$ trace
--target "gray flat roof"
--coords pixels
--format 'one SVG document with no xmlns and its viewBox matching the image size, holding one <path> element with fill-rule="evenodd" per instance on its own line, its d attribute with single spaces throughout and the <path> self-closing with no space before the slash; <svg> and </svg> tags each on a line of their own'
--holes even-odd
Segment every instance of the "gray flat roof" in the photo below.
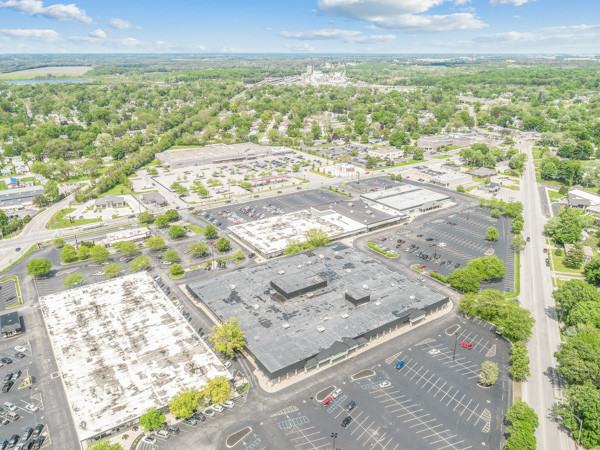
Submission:
<svg viewBox="0 0 600 450">
<path fill-rule="evenodd" d="M 357 200 L 341 201 L 320 205 L 312 206 L 313 209 L 319 212 L 331 211 L 333 213 L 337 213 L 356 221 L 367 226 L 388 222 L 392 222 L 400 217 L 404 217 L 405 215 L 394 210 L 390 210 L 386 213 L 380 209 L 374 208 L 358 198 Z"/>
<path fill-rule="evenodd" d="M 258 364 L 268 376 L 273 378 L 295 368 L 304 367 L 304 363 L 342 339 L 368 337 L 377 330 L 389 328 L 389 324 L 406 322 L 413 309 L 429 310 L 446 302 L 447 297 L 389 269 L 384 265 L 341 243 L 334 243 L 325 247 L 245 268 L 188 285 L 188 290 L 202 301 L 222 322 L 236 316 L 245 332 L 248 350 L 256 357 Z M 317 275 L 328 281 L 326 286 L 286 300 L 270 286 L 270 282 L 285 276 L 290 278 L 289 284 L 295 286 L 302 285 L 306 279 Z M 359 297 L 369 294 L 370 301 L 357 307 L 345 299 L 347 292 Z"/>
<path fill-rule="evenodd" d="M 407 184 L 403 184 L 399 186 L 380 191 L 362 194 L 361 198 L 368 202 L 371 201 L 399 211 L 405 211 L 422 206 L 422 205 L 433 202 L 440 202 L 449 200 L 451 196 L 439 192 Z"/>
</svg>

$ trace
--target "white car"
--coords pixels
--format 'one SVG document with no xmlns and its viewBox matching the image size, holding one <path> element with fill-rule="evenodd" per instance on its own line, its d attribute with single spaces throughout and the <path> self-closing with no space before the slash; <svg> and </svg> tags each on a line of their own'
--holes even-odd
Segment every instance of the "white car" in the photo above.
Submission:
<svg viewBox="0 0 600 450">
<path fill-rule="evenodd" d="M 231 367 L 232 363 L 231 361 L 227 361 L 224 363 L 224 367 L 227 368 Z"/>
<path fill-rule="evenodd" d="M 437 349 L 434 348 L 430 350 L 429 349 L 428 354 L 433 355 L 439 354 L 441 352 Z"/>
<path fill-rule="evenodd" d="M 223 412 L 223 406 L 219 405 L 221 404 L 216 404 L 211 406 L 212 409 L 218 412 Z"/>
<path fill-rule="evenodd" d="M 391 386 L 391 383 L 389 381 L 385 380 L 379 383 L 379 385 L 380 388 L 386 388 Z"/>
<path fill-rule="evenodd" d="M 23 346 L 16 346 L 15 349 L 15 351 L 20 352 L 25 352 L 29 349 L 27 347 Z"/>
<path fill-rule="evenodd" d="M 145 436 L 142 440 L 142 442 L 150 444 L 156 444 L 157 441 L 156 438 L 155 438 L 151 436 Z"/>
<path fill-rule="evenodd" d="M 16 411 L 18 409 L 17 406 L 10 402 L 5 402 L 3 406 L 8 410 L 11 411 Z"/>
<path fill-rule="evenodd" d="M 334 399 L 338 397 L 338 396 L 342 394 L 342 390 L 341 388 L 337 388 L 331 395 L 331 397 Z"/>
<path fill-rule="evenodd" d="M 32 412 L 32 413 L 37 412 L 39 408 L 36 406 L 32 404 L 27 404 L 25 407 L 26 410 Z"/>
<path fill-rule="evenodd" d="M 233 401 L 229 400 L 228 400 L 221 404 L 225 407 L 231 409 L 235 406 L 234 405 Z"/>
</svg>

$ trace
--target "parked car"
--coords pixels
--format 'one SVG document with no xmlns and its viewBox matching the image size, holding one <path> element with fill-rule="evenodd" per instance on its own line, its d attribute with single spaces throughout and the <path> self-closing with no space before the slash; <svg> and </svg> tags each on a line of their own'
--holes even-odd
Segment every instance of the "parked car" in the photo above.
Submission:
<svg viewBox="0 0 600 450">
<path fill-rule="evenodd" d="M 10 391 L 10 390 L 14 384 L 14 382 L 10 381 L 8 382 L 7 382 L 3 385 L 2 392 L 6 393 Z"/>
<path fill-rule="evenodd" d="M 20 352 L 26 352 L 28 350 L 27 347 L 23 346 L 15 346 L 15 351 Z"/>
<path fill-rule="evenodd" d="M 21 359 L 25 357 L 26 356 L 25 354 L 20 352 L 16 352 L 14 355 L 16 358 Z"/>
<path fill-rule="evenodd" d="M 398 370 L 402 368 L 403 366 L 404 368 L 405 362 L 406 361 L 399 361 L 396 365 L 396 369 Z"/>
<path fill-rule="evenodd" d="M 331 395 L 331 397 L 334 399 L 338 397 L 338 396 L 342 394 L 342 392 L 343 392 L 341 388 L 337 388 Z"/>
<path fill-rule="evenodd" d="M 3 381 L 5 382 L 3 383 L 5 383 L 9 382 L 12 378 L 13 374 L 14 373 L 10 372 L 6 374 Z"/>
<path fill-rule="evenodd" d="M 205 409 L 203 413 L 204 415 L 209 417 L 213 417 L 215 416 L 215 412 L 211 409 Z"/>
<path fill-rule="evenodd" d="M 428 352 L 429 355 L 433 355 L 441 353 L 440 352 L 440 350 L 433 348 L 434 349 L 430 349 Z"/>
<path fill-rule="evenodd" d="M 382 388 L 386 388 L 391 386 L 391 383 L 389 381 L 385 380 L 379 383 L 379 387 Z"/>
<path fill-rule="evenodd" d="M 176 435 L 180 433 L 180 429 L 179 428 L 175 426 L 170 425 L 165 427 L 165 430 L 172 434 Z"/>
<path fill-rule="evenodd" d="M 14 382 L 15 381 L 21 376 L 22 372 L 21 370 L 18 370 L 14 372 L 11 380 L 12 381 Z"/>
<path fill-rule="evenodd" d="M 212 409 L 215 411 L 219 412 L 223 412 L 223 407 L 219 404 L 214 404 L 216 405 L 212 405 Z"/>
<path fill-rule="evenodd" d="M 32 404 L 27 404 L 25 407 L 26 410 L 32 412 L 37 412 L 39 408 L 36 406 Z"/>
<path fill-rule="evenodd" d="M 355 401 L 351 401 L 345 406 L 345 410 L 348 412 L 352 412 L 351 411 L 356 408 L 357 405 Z"/>
<path fill-rule="evenodd" d="M 164 439 L 168 439 L 170 436 L 169 432 L 164 429 L 162 429 L 156 431 L 156 435 Z"/>
<path fill-rule="evenodd" d="M 7 357 L 4 357 L 0 359 L 0 361 L 4 364 L 11 364 L 12 362 L 12 360 L 11 359 Z"/>
<path fill-rule="evenodd" d="M 24 441 L 27 441 L 31 436 L 33 432 L 33 428 L 29 427 L 25 429 L 22 437 Z"/>
<path fill-rule="evenodd" d="M 228 400 L 223 403 L 222 402 L 222 406 L 227 407 L 225 408 L 231 409 L 235 406 L 234 405 L 233 401 L 229 400 Z"/>
<path fill-rule="evenodd" d="M 10 402 L 5 402 L 3 405 L 4 408 L 9 411 L 15 411 L 18 409 L 16 405 Z"/>
<path fill-rule="evenodd" d="M 323 402 L 324 405 L 327 406 L 333 401 L 333 398 L 330 396 L 326 398 Z"/>
<path fill-rule="evenodd" d="M 351 422 L 352 421 L 352 417 L 351 416 L 347 416 L 342 420 L 341 425 L 343 427 L 347 427 Z"/>
<path fill-rule="evenodd" d="M 145 436 L 142 440 L 143 443 L 154 444 L 156 444 L 157 441 L 156 438 L 155 438 L 151 436 Z"/>
<path fill-rule="evenodd" d="M 36 438 L 33 444 L 33 449 L 36 450 L 41 448 L 45 439 L 45 436 L 41 436 L 37 438 Z"/>
<path fill-rule="evenodd" d="M 460 343 L 459 341 L 459 345 L 467 349 L 471 350 L 472 348 L 472 344 L 465 341 L 461 341 Z"/>
<path fill-rule="evenodd" d="M 20 440 L 20 436 L 16 434 L 15 434 L 9 439 L 8 443 L 8 447 L 11 448 L 13 448 L 18 442 Z"/>
<path fill-rule="evenodd" d="M 34 429 L 32 435 L 33 438 L 36 438 L 40 435 L 44 428 L 44 425 L 42 424 L 38 424 Z"/>
<path fill-rule="evenodd" d="M 192 417 L 189 417 L 183 420 L 184 423 L 192 426 L 196 426 L 197 424 L 197 420 Z"/>
<path fill-rule="evenodd" d="M 199 412 L 197 412 L 192 415 L 193 418 L 200 421 L 204 421 L 206 420 L 206 416 L 203 414 Z"/>
</svg>

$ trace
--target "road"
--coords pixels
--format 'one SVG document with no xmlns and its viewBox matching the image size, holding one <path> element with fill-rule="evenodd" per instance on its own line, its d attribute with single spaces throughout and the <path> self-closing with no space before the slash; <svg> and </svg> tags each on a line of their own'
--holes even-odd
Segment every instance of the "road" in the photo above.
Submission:
<svg viewBox="0 0 600 450">
<path fill-rule="evenodd" d="M 523 399 L 538 413 L 540 425 L 536 432 L 538 448 L 549 449 L 575 449 L 574 442 L 567 433 L 559 428 L 560 424 L 553 420 L 549 410 L 560 396 L 560 379 L 556 370 L 557 363 L 554 354 L 560 343 L 559 329 L 552 292 L 552 283 L 550 270 L 545 264 L 543 228 L 545 221 L 535 173 L 532 151 L 532 143 L 522 141 L 518 146 L 529 156 L 522 181 L 521 200 L 524 206 L 524 236 L 530 237 L 531 241 L 521 256 L 521 304 L 530 310 L 536 322 L 531 339 L 528 344 L 531 363 L 531 375 L 523 385 Z"/>
</svg>

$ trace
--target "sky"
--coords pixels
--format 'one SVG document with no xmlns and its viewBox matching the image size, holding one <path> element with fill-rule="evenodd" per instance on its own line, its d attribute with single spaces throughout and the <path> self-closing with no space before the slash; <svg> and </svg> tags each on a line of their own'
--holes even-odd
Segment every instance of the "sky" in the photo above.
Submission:
<svg viewBox="0 0 600 450">
<path fill-rule="evenodd" d="M 600 0 L 265 0 L 162 0 L 69 0 L 77 3 L 59 3 L 49 0 L 0 0 L 0 54 L 11 53 L 307 53 L 443 54 L 502 53 L 600 54 Z"/>
</svg>

